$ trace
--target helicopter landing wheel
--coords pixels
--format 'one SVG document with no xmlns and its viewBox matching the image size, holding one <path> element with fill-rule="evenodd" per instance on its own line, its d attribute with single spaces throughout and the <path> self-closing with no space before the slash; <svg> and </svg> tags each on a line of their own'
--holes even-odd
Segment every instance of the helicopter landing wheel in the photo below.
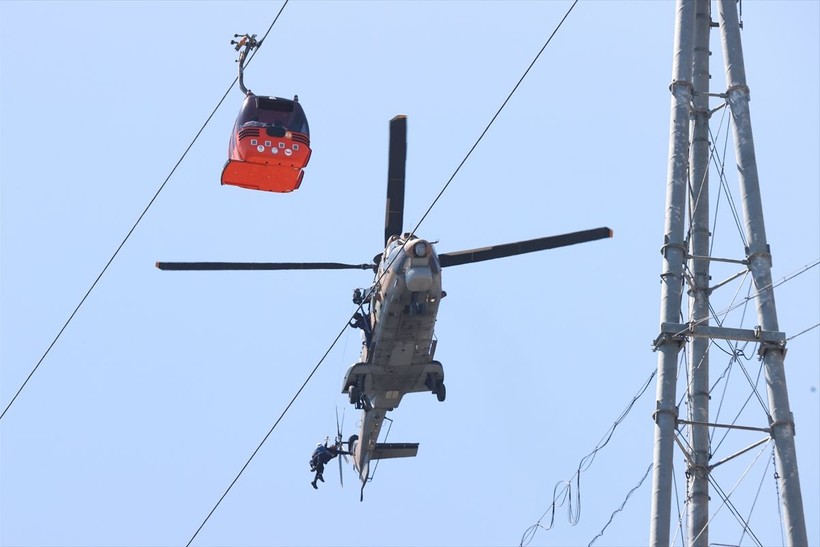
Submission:
<svg viewBox="0 0 820 547">
<path fill-rule="evenodd" d="M 436 381 L 436 385 L 433 392 L 437 397 L 437 399 L 440 403 L 444 401 L 446 397 L 446 388 L 442 380 Z"/>
<path fill-rule="evenodd" d="M 354 385 L 351 385 L 348 390 L 350 404 L 353 404 L 357 409 L 361 409 L 361 393 L 358 387 Z"/>
</svg>

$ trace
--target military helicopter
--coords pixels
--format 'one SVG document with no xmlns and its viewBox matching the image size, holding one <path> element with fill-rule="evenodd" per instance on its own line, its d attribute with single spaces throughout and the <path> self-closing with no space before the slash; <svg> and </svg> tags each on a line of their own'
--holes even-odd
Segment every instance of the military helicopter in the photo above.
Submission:
<svg viewBox="0 0 820 547">
<path fill-rule="evenodd" d="M 462 251 L 438 254 L 431 242 L 403 230 L 407 117 L 399 114 L 390 121 L 388 176 L 385 227 L 385 248 L 370 263 L 356 264 L 312 262 L 296 263 L 157 262 L 157 267 L 163 270 L 289 270 L 358 269 L 375 271 L 374 279 L 370 287 L 354 289 L 353 302 L 359 307 L 351 319 L 351 326 L 362 329 L 363 344 L 358 362 L 349 367 L 342 384 L 342 393 L 347 395 L 350 403 L 363 412 L 358 433 L 343 442 L 340 429 L 335 440 L 337 448 L 346 445 L 363 488 L 371 478 L 370 463 L 375 460 L 417 456 L 419 443 L 378 443 L 379 435 L 388 412 L 396 408 L 407 393 L 426 392 L 436 395 L 438 401 L 445 401 L 446 395 L 443 365 L 434 359 L 436 344 L 434 330 L 439 304 L 446 293 L 442 290 L 441 277 L 442 268 L 479 262 L 576 244 L 611 237 L 613 232 L 606 227 Z"/>
</svg>

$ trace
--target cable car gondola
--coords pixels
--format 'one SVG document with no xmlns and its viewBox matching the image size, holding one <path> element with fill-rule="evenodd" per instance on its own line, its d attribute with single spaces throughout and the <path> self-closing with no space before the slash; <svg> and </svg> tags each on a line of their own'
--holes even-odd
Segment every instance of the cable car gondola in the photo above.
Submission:
<svg viewBox="0 0 820 547">
<path fill-rule="evenodd" d="M 304 174 L 303 168 L 307 165 L 311 154 L 308 121 L 296 95 L 293 100 L 277 97 L 256 95 L 244 87 L 243 76 L 244 64 L 247 52 L 258 45 L 255 36 L 244 35 L 239 42 L 233 42 L 238 50 L 242 49 L 239 59 L 239 86 L 246 96 L 239 113 L 229 142 L 228 159 L 221 176 L 221 183 L 251 189 L 285 193 L 299 188 Z"/>
</svg>

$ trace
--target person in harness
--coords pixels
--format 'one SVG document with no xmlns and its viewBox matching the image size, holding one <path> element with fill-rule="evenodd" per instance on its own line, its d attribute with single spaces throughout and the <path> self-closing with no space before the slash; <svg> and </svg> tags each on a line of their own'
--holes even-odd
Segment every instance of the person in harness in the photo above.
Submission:
<svg viewBox="0 0 820 547">
<path fill-rule="evenodd" d="M 353 328 L 358 328 L 362 330 L 364 334 L 364 343 L 369 350 L 372 340 L 372 333 L 370 323 L 370 316 L 355 312 L 349 324 L 349 326 Z"/>
<path fill-rule="evenodd" d="M 350 454 L 343 451 L 338 445 L 327 446 L 327 440 L 324 444 L 318 443 L 316 448 L 313 452 L 310 461 L 310 470 L 316 473 L 314 480 L 311 483 L 314 489 L 318 489 L 317 481 L 324 481 L 323 476 L 324 466 L 334 458 L 341 454 Z"/>
</svg>

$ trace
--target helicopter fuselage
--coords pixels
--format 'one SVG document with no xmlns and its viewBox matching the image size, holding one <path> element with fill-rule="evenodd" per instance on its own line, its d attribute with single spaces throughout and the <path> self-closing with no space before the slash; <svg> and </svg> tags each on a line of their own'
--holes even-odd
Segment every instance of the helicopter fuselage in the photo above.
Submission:
<svg viewBox="0 0 820 547">
<path fill-rule="evenodd" d="M 434 359 L 435 346 L 434 329 L 440 300 L 444 295 L 441 289 L 441 269 L 434 247 L 430 242 L 406 234 L 391 238 L 378 263 L 374 284 L 365 292 L 362 302 L 362 317 L 363 345 L 359 362 L 349 367 L 341 390 L 348 394 L 351 403 L 364 410 L 358 437 L 348 446 L 362 481 L 367 481 L 369 461 L 373 459 L 416 455 L 407 453 L 407 445 L 377 443 L 386 412 L 396 408 L 406 393 L 425 392 L 436 394 L 439 400 L 444 401 L 444 375 L 442 365 Z"/>
</svg>

